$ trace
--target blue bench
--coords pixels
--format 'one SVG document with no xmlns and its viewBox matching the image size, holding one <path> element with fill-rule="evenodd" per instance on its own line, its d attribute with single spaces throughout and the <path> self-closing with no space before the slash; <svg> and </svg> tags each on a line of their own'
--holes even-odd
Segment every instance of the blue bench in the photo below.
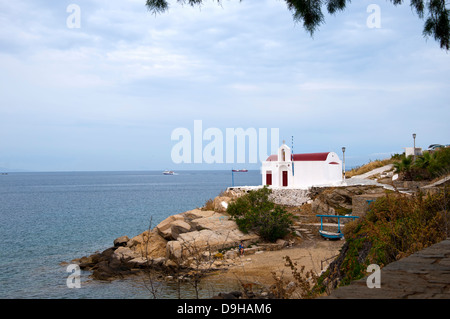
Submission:
<svg viewBox="0 0 450 319">
<path fill-rule="evenodd" d="M 330 215 L 316 215 L 316 217 L 320 217 L 321 219 L 321 227 L 319 231 L 319 234 L 323 237 L 327 239 L 339 239 L 343 238 L 344 234 L 341 232 L 340 223 L 340 219 L 343 218 L 350 218 L 354 220 L 360 216 L 350 216 Z M 337 218 L 338 220 L 338 231 L 336 232 L 325 231 L 323 228 L 323 219 L 324 217 L 329 218 Z"/>
</svg>

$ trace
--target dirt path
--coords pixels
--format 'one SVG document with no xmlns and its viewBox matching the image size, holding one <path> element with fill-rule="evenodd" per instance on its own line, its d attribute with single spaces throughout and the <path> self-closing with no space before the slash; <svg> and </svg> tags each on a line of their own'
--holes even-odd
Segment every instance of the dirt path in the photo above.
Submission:
<svg viewBox="0 0 450 319">
<path fill-rule="evenodd" d="M 241 257 L 238 260 L 235 266 L 229 267 L 228 270 L 221 271 L 219 275 L 221 279 L 230 281 L 260 284 L 267 286 L 274 283 L 272 272 L 275 272 L 278 276 L 282 275 L 285 280 L 292 278 L 291 270 L 285 266 L 284 256 L 289 256 L 294 263 L 296 261 L 298 270 L 303 264 L 305 267 L 305 271 L 313 270 L 318 274 L 322 273 L 321 262 L 338 254 L 341 247 L 345 241 L 341 240 L 335 241 L 321 240 L 307 241 L 299 245 L 275 251 L 265 251 L 258 253 Z M 330 262 L 323 262 L 323 269 Z"/>
</svg>

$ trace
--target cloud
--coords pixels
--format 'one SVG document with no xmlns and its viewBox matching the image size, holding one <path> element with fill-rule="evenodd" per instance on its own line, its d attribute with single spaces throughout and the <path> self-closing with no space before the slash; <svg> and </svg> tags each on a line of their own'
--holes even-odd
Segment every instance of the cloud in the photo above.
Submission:
<svg viewBox="0 0 450 319">
<path fill-rule="evenodd" d="M 338 150 L 345 143 L 358 160 L 404 146 L 412 130 L 426 126 L 440 129 L 416 131 L 425 144 L 449 139 L 447 127 L 449 90 L 448 75 L 450 68 L 447 55 L 431 40 L 425 41 L 421 35 L 422 21 L 412 14 L 409 6 L 380 2 L 382 29 L 369 29 L 366 24 L 368 0 L 351 3 L 346 11 L 326 18 L 326 22 L 311 38 L 301 25 L 294 23 L 284 1 L 227 1 L 217 5 L 216 1 L 208 1 L 201 7 L 181 6 L 174 0 L 168 13 L 154 16 L 147 11 L 143 1 L 80 0 L 76 2 L 81 7 L 81 29 L 68 29 L 66 8 L 73 1 L 4 1 L 0 3 L 0 69 L 1 98 L 0 113 L 6 124 L 0 132 L 0 155 L 14 151 L 16 161 L 37 169 L 45 164 L 36 150 L 41 146 L 55 159 L 63 146 L 79 156 L 79 163 L 87 163 L 88 150 L 110 146 L 109 155 L 126 153 L 135 158 L 125 170 L 135 167 L 137 158 L 143 158 L 142 141 L 126 145 L 128 141 L 145 139 L 146 154 L 154 153 L 152 167 L 167 167 L 167 156 L 170 152 L 170 131 L 176 127 L 190 127 L 195 119 L 202 119 L 205 124 L 220 127 L 278 127 L 281 135 L 295 136 L 300 149 L 306 152 L 313 149 Z M 103 167 L 99 155 L 90 167 Z M 121 141 L 114 149 L 116 139 Z M 66 169 L 83 169 L 75 166 Z"/>
<path fill-rule="evenodd" d="M 261 89 L 258 85 L 248 84 L 237 83 L 229 85 L 230 88 L 236 90 L 236 91 L 247 92 L 253 92 L 260 91 Z"/>
<path fill-rule="evenodd" d="M 317 91 L 338 90 L 356 90 L 359 88 L 356 84 L 352 83 L 344 83 L 339 81 L 333 82 L 322 81 L 319 81 L 315 82 L 309 82 L 303 83 L 299 85 L 300 90 L 311 91 Z"/>
</svg>

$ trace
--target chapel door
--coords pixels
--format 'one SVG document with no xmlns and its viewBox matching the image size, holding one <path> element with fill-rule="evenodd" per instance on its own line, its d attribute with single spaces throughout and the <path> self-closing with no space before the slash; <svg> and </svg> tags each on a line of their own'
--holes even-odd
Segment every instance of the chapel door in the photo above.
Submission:
<svg viewBox="0 0 450 319">
<path fill-rule="evenodd" d="M 267 172 L 266 175 L 266 185 L 270 186 L 271 184 L 272 186 L 272 174 L 271 172 Z"/>
<path fill-rule="evenodd" d="M 282 174 L 282 183 L 283 187 L 287 187 L 288 185 L 288 174 L 287 174 L 288 172 L 287 171 L 283 171 Z"/>
</svg>

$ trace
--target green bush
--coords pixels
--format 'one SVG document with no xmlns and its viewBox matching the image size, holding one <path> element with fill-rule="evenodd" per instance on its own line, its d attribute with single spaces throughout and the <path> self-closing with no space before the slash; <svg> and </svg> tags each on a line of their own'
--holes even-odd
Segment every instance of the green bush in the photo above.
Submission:
<svg viewBox="0 0 450 319">
<path fill-rule="evenodd" d="M 258 190 L 252 191 L 242 196 L 232 203 L 228 204 L 227 212 L 236 222 L 240 230 L 247 234 L 250 231 L 254 231 L 264 239 L 273 242 L 280 238 L 282 238 L 289 233 L 289 228 L 292 224 L 292 214 L 289 213 L 280 206 L 276 205 L 268 199 L 271 191 L 266 186 Z"/>
<path fill-rule="evenodd" d="M 438 177 L 442 175 L 450 173 L 450 148 L 446 147 L 448 148 L 442 148 L 438 150 L 432 154 L 432 159 L 427 167 L 428 172 L 430 173 L 433 178 Z"/>
<path fill-rule="evenodd" d="M 425 152 L 414 160 L 412 156 L 407 157 L 403 154 L 394 165 L 395 169 L 397 173 L 402 173 L 404 180 L 413 180 L 417 181 L 424 180 L 430 180 L 450 173 L 450 148 L 442 148 L 432 152 Z"/>
</svg>

